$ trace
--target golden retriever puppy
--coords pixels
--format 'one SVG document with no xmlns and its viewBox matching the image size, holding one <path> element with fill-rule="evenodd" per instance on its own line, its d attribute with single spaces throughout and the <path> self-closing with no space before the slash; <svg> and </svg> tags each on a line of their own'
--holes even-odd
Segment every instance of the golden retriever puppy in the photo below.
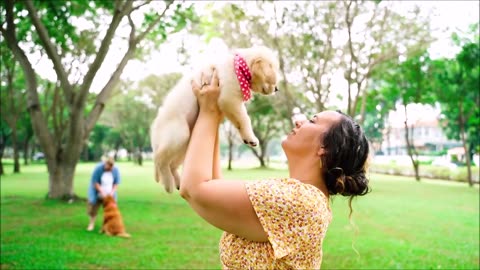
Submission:
<svg viewBox="0 0 480 270">
<path fill-rule="evenodd" d="M 116 236 L 129 238 L 131 236 L 127 233 L 126 233 L 121 214 L 117 207 L 115 199 L 109 195 L 102 199 L 103 200 L 104 214 L 104 218 L 101 233 L 104 233 L 109 236 Z"/>
<path fill-rule="evenodd" d="M 252 92 L 269 95 L 277 91 L 278 69 L 278 61 L 273 52 L 265 47 L 253 47 L 244 49 L 237 49 L 223 56 L 217 56 L 192 74 L 185 74 L 173 89 L 167 95 L 158 111 L 157 115 L 150 128 L 151 143 L 154 155 L 155 177 L 157 182 L 162 181 L 166 191 L 171 193 L 176 185 L 177 190 L 180 186 L 180 178 L 177 169 L 183 162 L 193 126 L 197 118 L 198 112 L 198 106 L 196 98 L 191 88 L 191 81 L 194 80 L 201 86 L 209 82 L 215 68 L 218 76 L 221 92 L 217 103 L 225 116 L 238 129 L 245 144 L 255 146 L 259 143 L 252 129 L 251 122 L 244 103 L 251 98 Z M 208 79 L 208 81 L 202 81 L 202 77 Z"/>
</svg>

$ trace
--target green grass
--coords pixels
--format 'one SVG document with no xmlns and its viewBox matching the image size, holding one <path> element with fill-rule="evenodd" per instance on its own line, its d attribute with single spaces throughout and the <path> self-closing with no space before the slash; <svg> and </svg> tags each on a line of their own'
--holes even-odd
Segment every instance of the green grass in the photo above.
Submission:
<svg viewBox="0 0 480 270">
<path fill-rule="evenodd" d="M 18 175 L 7 174 L 1 178 L 1 269 L 8 269 L 81 269 L 219 269 L 218 242 L 221 232 L 200 219 L 177 194 L 167 195 L 152 178 L 152 164 L 148 163 L 141 167 L 121 162 L 122 183 L 119 190 L 119 204 L 127 229 L 132 235 L 131 239 L 112 238 L 85 230 L 87 224 L 86 207 L 84 202 L 69 204 L 44 199 L 47 191 L 48 179 L 45 165 L 37 164 L 22 168 L 22 173 Z M 346 198 L 334 198 L 332 205 L 334 216 L 324 243 L 323 269 L 459 269 L 479 269 L 479 187 L 470 188 L 465 184 L 436 181 L 416 182 L 410 178 L 393 176 L 371 175 L 373 193 L 354 201 L 353 227 L 349 222 Z M 243 169 L 224 173 L 227 179 L 260 179 L 288 175 L 284 170 Z M 94 163 L 78 165 L 75 181 L 75 192 L 85 197 L 90 174 Z M 101 220 L 97 219 L 96 230 L 100 228 Z M 11 165 L 6 165 L 6 171 L 11 172 Z M 360 254 L 355 253 L 352 242 Z"/>
</svg>

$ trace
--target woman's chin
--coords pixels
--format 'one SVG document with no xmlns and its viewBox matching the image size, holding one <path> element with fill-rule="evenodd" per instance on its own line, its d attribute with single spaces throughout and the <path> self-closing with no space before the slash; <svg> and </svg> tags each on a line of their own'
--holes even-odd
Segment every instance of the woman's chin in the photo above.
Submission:
<svg viewBox="0 0 480 270">
<path fill-rule="evenodd" d="M 281 144 L 282 148 L 284 151 L 285 153 L 285 149 L 286 145 L 288 147 L 290 137 L 293 135 L 290 134 L 285 136 L 282 139 Z"/>
</svg>

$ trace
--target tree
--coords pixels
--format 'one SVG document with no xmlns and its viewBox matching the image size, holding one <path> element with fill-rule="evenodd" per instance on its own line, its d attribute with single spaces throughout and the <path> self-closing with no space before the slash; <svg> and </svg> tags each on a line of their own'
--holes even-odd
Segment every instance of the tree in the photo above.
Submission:
<svg viewBox="0 0 480 270">
<path fill-rule="evenodd" d="M 480 137 L 479 133 L 480 119 L 480 95 L 478 91 L 480 88 L 480 49 L 478 33 L 478 23 L 470 28 L 474 38 L 463 40 L 454 35 L 454 41 L 461 46 L 461 50 L 454 59 L 440 59 L 434 62 L 436 93 L 437 98 L 440 103 L 444 120 L 444 129 L 449 138 L 460 140 L 464 149 L 467 168 L 469 185 L 473 186 L 471 170 L 471 157 L 474 148 L 479 145 Z"/>
<path fill-rule="evenodd" d="M 8 126 L 4 120 L 0 118 L 0 175 L 2 175 L 6 172 L 4 172 L 3 163 L 3 158 L 4 150 L 8 142 L 11 132 Z"/>
<path fill-rule="evenodd" d="M 226 121 L 221 125 L 221 129 L 225 138 L 226 138 L 228 147 L 228 163 L 227 170 L 231 171 L 232 169 L 233 153 L 235 145 L 236 145 L 241 142 L 237 129 L 230 123 L 230 122 Z"/>
<path fill-rule="evenodd" d="M 134 154 L 136 163 L 142 166 L 142 152 L 149 147 L 150 141 L 149 129 L 152 122 L 156 115 L 158 108 L 163 101 L 164 97 L 180 78 L 182 74 L 174 73 L 157 76 L 152 74 L 147 76 L 137 83 L 130 82 L 126 81 L 121 83 L 114 91 L 114 95 L 100 123 L 111 126 L 113 132 L 117 132 L 122 142 L 129 152 Z"/>
<path fill-rule="evenodd" d="M 407 152 L 412 163 L 417 181 L 420 181 L 419 168 L 420 164 L 418 160 L 418 153 L 415 148 L 413 135 L 414 127 L 414 123 L 409 118 L 407 105 L 411 103 L 433 103 L 431 75 L 428 71 L 430 67 L 430 59 L 426 51 L 411 55 L 403 62 L 398 60 L 389 62 L 382 65 L 382 72 L 375 74 L 379 77 L 377 83 L 381 86 L 384 98 L 383 103 L 388 108 L 392 108 L 398 102 L 403 107 L 405 119 L 404 123 L 405 133 L 404 133 Z"/>
<path fill-rule="evenodd" d="M 283 130 L 283 122 L 280 115 L 276 113 L 275 106 L 277 102 L 273 101 L 268 97 L 257 95 L 254 98 L 247 108 L 249 114 L 252 122 L 252 128 L 259 141 L 258 147 L 250 147 L 250 148 L 259 161 L 262 168 L 267 167 L 266 158 L 268 155 L 268 146 L 271 139 L 280 135 Z"/>
<path fill-rule="evenodd" d="M 204 27 L 204 35 L 208 38 L 215 36 L 221 37 L 229 47 L 249 46 L 253 44 L 263 44 L 275 50 L 278 54 L 282 79 L 279 86 L 280 91 L 276 98 L 282 100 L 283 106 L 287 108 L 285 118 L 289 118 L 295 108 L 299 108 L 303 113 L 310 114 L 327 109 L 327 104 L 334 104 L 332 81 L 335 76 L 343 73 L 346 83 L 345 92 L 337 90 L 338 98 L 347 100 L 347 113 L 354 117 L 357 112 L 360 116 L 359 123 L 363 122 L 366 105 L 361 97 L 367 93 L 369 80 L 374 70 L 384 63 L 397 58 L 401 54 L 421 51 L 428 47 L 433 40 L 430 33 L 429 17 L 421 13 L 419 8 L 414 9 L 403 15 L 396 11 L 395 3 L 384 1 L 351 1 L 347 0 L 334 2 L 323 1 L 273 2 L 266 1 L 253 3 L 249 2 L 230 4 L 225 4 L 221 10 L 211 12 L 211 17 L 204 17 L 200 27 Z M 292 122 L 288 121 L 287 127 L 293 128 Z M 267 14 L 262 10 L 273 10 Z"/>
<path fill-rule="evenodd" d="M 18 2 L 8 0 L 2 3 L 2 17 L 6 18 L 6 23 L 2 22 L 0 30 L 9 48 L 22 69 L 26 80 L 27 96 L 27 106 L 35 134 L 46 157 L 49 179 L 48 198 L 71 198 L 75 196 L 73 190 L 73 178 L 75 169 L 85 141 L 94 127 L 104 108 L 127 63 L 138 54 L 142 53 L 138 49 L 148 47 L 146 41 L 151 41 L 155 44 L 159 44 L 166 40 L 167 35 L 183 28 L 194 15 L 192 7 L 184 8 L 177 3 L 175 11 L 171 12 L 172 1 L 166 1 L 157 13 L 150 1 L 100 1 L 96 2 L 84 1 L 69 2 L 47 1 L 34 1 L 30 0 Z M 56 105 L 65 104 L 65 110 L 56 109 L 57 120 L 66 111 L 63 128 L 57 134 L 50 129 L 45 114 L 40 105 L 38 83 L 34 67 L 24 47 L 34 48 L 46 54 L 53 65 L 57 77 L 59 101 Z M 120 30 L 129 28 L 131 29 L 125 38 L 127 42 L 126 50 L 107 82 L 97 94 L 90 94 L 92 84 L 110 49 L 113 40 Z M 89 21 L 91 25 L 90 29 L 80 30 L 75 23 L 81 17 Z M 134 23 L 133 15 L 142 11 L 142 24 Z M 106 28 L 101 24 L 105 20 L 110 20 Z M 122 22 L 128 23 L 127 28 L 121 27 Z M 82 68 L 88 64 L 88 68 L 82 73 Z M 95 38 L 102 35 L 100 40 Z"/>
<path fill-rule="evenodd" d="M 26 100 L 25 96 L 26 92 L 23 88 L 25 81 L 23 75 L 19 69 L 10 51 L 5 46 L 3 41 L 0 46 L 1 61 L 0 68 L 0 78 L 1 82 L 0 87 L 0 105 L 2 109 L 1 117 L 8 125 L 11 131 L 11 145 L 13 149 L 14 165 L 13 173 L 20 173 L 19 150 L 19 136 L 22 131 L 28 129 L 28 125 L 23 127 L 19 125 L 20 119 L 25 118 L 26 110 L 24 109 Z"/>
<path fill-rule="evenodd" d="M 297 85 L 290 83 L 285 79 L 288 73 L 290 68 L 289 64 L 291 59 L 289 55 L 289 42 L 279 30 L 283 23 L 283 19 L 275 17 L 268 18 L 262 13 L 261 15 L 249 13 L 245 13 L 244 10 L 253 8 L 257 10 L 266 9 L 273 9 L 276 15 L 280 11 L 276 6 L 271 3 L 261 2 L 246 2 L 244 3 L 226 4 L 221 10 L 211 10 L 211 16 L 206 16 L 202 18 L 201 24 L 195 26 L 195 28 L 190 32 L 205 36 L 207 42 L 214 37 L 220 37 L 226 44 L 230 48 L 236 48 L 249 47 L 253 45 L 264 45 L 272 49 L 278 53 L 280 74 L 283 78 L 279 78 L 279 86 L 280 91 L 276 93 L 274 99 L 281 100 L 282 110 L 277 112 L 289 120 L 292 112 L 295 107 L 303 107 L 304 102 L 308 101 L 302 92 L 294 89 L 301 89 Z M 293 128 L 293 124 L 287 120 L 285 126 L 285 130 Z M 270 28 L 272 20 L 277 25 L 273 33 Z M 288 13 L 283 13 L 283 16 Z"/>
<path fill-rule="evenodd" d="M 342 12 L 344 20 L 342 29 L 346 32 L 348 38 L 343 48 L 342 63 L 345 78 L 347 82 L 347 113 L 353 117 L 357 112 L 360 116 L 359 123 L 363 124 L 366 112 L 366 98 L 362 98 L 368 89 L 369 79 L 376 68 L 383 63 L 396 59 L 404 52 L 408 54 L 425 50 L 433 41 L 431 34 L 430 20 L 429 16 L 423 16 L 419 7 L 415 7 L 404 16 L 395 11 L 396 2 L 382 1 L 362 1 L 344 0 Z M 358 108 L 360 100 L 362 105 Z"/>
<path fill-rule="evenodd" d="M 121 146 L 125 144 L 118 130 L 112 129 L 110 129 L 108 133 L 106 139 L 105 137 L 105 142 L 110 148 L 111 150 L 113 147 L 114 152 L 114 156 L 113 157 L 116 162 L 118 159 L 118 150 L 119 152 Z"/>
<path fill-rule="evenodd" d="M 393 109 L 393 105 L 384 94 L 382 91 L 373 85 L 372 84 L 372 89 L 370 89 L 362 96 L 360 101 L 363 103 L 363 99 L 366 99 L 365 104 L 364 120 L 362 126 L 366 135 L 368 139 L 371 143 L 373 147 L 374 151 L 380 151 L 381 147 L 383 143 L 384 134 L 383 132 L 388 130 L 385 124 L 386 119 L 390 110 Z M 360 108 L 357 107 L 357 115 L 360 114 Z"/>
</svg>

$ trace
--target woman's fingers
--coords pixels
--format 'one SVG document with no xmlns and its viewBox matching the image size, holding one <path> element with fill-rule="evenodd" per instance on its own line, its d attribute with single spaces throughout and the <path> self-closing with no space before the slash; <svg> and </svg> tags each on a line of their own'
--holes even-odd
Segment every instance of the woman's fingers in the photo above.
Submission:
<svg viewBox="0 0 480 270">
<path fill-rule="evenodd" d="M 191 82 L 192 89 L 195 95 L 198 95 L 200 93 L 201 87 L 197 84 L 196 84 L 195 80 L 192 79 Z"/>
<path fill-rule="evenodd" d="M 219 80 L 217 75 L 217 71 L 214 67 L 213 70 L 212 79 L 210 85 L 218 87 L 219 85 Z"/>
<path fill-rule="evenodd" d="M 202 72 L 201 75 L 201 83 L 202 83 L 201 87 L 203 88 L 204 86 L 209 84 L 210 80 L 210 78 Z"/>
</svg>

